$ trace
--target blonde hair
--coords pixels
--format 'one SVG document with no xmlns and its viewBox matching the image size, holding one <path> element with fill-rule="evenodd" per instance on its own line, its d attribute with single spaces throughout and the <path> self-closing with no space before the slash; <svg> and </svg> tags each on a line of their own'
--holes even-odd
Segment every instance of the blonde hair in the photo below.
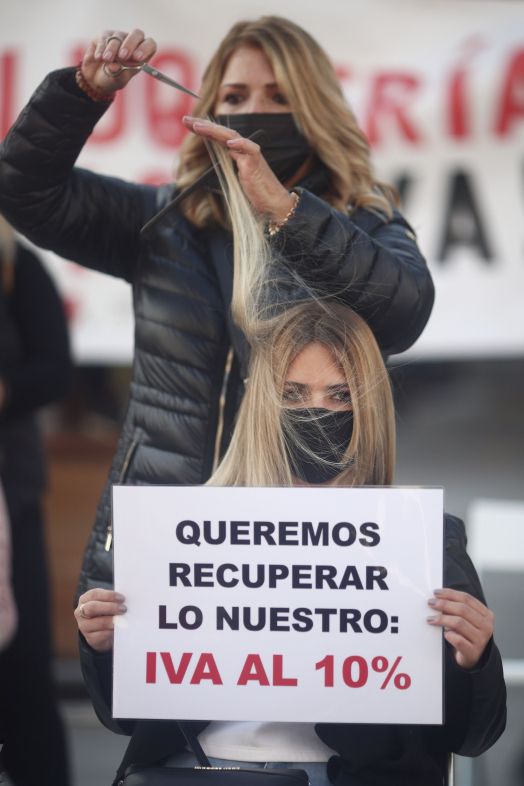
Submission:
<svg viewBox="0 0 524 786">
<path fill-rule="evenodd" d="M 377 342 L 365 321 L 349 308 L 339 303 L 324 301 L 311 301 L 286 308 L 280 315 L 261 322 L 251 335 L 252 351 L 247 387 L 230 445 L 219 467 L 208 483 L 212 485 L 269 486 L 291 486 L 293 481 L 286 450 L 286 436 L 282 427 L 283 393 L 288 369 L 299 353 L 310 343 L 320 343 L 331 353 L 336 364 L 345 376 L 351 395 L 353 414 L 353 435 L 340 462 L 341 470 L 331 485 L 390 485 L 393 479 L 395 459 L 395 422 L 390 382 Z"/>
<path fill-rule="evenodd" d="M 339 463 L 341 469 L 331 485 L 389 485 L 393 479 L 395 459 L 395 420 L 390 382 L 379 347 L 368 324 L 350 308 L 332 299 L 318 297 L 297 274 L 291 274 L 304 302 L 289 302 L 286 285 L 280 289 L 278 273 L 260 218 L 255 215 L 240 185 L 228 152 L 218 143 L 208 143 L 208 152 L 214 164 L 232 224 L 234 255 L 232 314 L 250 344 L 251 352 L 248 382 L 230 445 L 218 468 L 208 482 L 209 485 L 257 486 L 292 485 L 293 481 L 285 441 L 299 444 L 295 434 L 285 432 L 283 426 L 283 395 L 287 372 L 293 361 L 308 344 L 319 343 L 329 351 L 336 365 L 344 374 L 351 396 L 353 419 L 352 437 Z"/>
<path fill-rule="evenodd" d="M 274 71 L 276 80 L 285 94 L 298 126 L 327 170 L 329 185 L 322 197 L 335 208 L 344 211 L 359 207 L 375 210 L 390 217 L 397 200 L 394 188 L 377 180 L 372 175 L 369 145 L 343 95 L 333 67 L 326 54 L 316 41 L 303 29 L 289 20 L 276 16 L 264 16 L 254 21 L 241 21 L 234 25 L 219 46 L 204 73 L 200 100 L 195 108 L 195 115 L 207 116 L 213 112 L 223 75 L 232 54 L 241 47 L 255 47 L 263 51 Z M 210 165 L 205 145 L 200 137 L 189 134 L 183 143 L 177 175 L 177 185 L 181 190 L 192 184 Z M 216 223 L 226 225 L 227 221 L 219 195 L 209 192 L 204 195 L 199 190 L 187 197 L 181 208 L 188 219 L 197 226 L 201 227 Z"/>
</svg>

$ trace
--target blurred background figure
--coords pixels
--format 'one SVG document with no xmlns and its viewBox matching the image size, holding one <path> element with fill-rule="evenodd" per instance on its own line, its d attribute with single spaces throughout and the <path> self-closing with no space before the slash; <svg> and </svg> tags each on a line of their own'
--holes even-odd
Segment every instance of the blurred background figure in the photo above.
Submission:
<svg viewBox="0 0 524 786">
<path fill-rule="evenodd" d="M 15 631 L 17 622 L 16 608 L 12 591 L 11 574 L 11 563 L 10 524 L 5 502 L 4 495 L 0 484 L 0 652 L 8 645 Z"/>
<path fill-rule="evenodd" d="M 35 416 L 37 408 L 63 396 L 68 389 L 71 367 L 66 319 L 60 298 L 48 274 L 35 254 L 17 242 L 13 230 L 0 215 L 0 478 L 4 491 L 11 529 L 13 591 L 18 612 L 18 628 L 11 642 L 0 654 L 0 739 L 3 743 L 3 765 L 14 786 L 66 786 L 70 783 L 68 758 L 64 729 L 58 712 L 51 670 L 51 643 L 48 581 L 43 527 L 42 496 L 45 485 L 44 457 Z"/>
</svg>

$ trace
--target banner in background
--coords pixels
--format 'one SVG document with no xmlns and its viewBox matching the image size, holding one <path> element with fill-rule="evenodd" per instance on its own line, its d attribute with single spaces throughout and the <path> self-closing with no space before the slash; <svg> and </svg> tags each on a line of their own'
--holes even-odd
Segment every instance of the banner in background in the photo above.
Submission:
<svg viewBox="0 0 524 786">
<path fill-rule="evenodd" d="M 127 613 L 115 618 L 113 677 L 113 715 L 122 718 L 192 719 L 274 721 L 276 706 L 279 721 L 306 722 L 442 724 L 443 720 L 443 641 L 441 631 L 427 624 L 428 600 L 443 580 L 443 489 L 365 488 L 249 488 L 115 486 L 113 490 L 114 556 L 115 588 L 126 597 Z"/>
<path fill-rule="evenodd" d="M 274 12 L 292 19 L 314 34 L 335 63 L 344 91 L 373 147 L 377 175 L 399 185 L 404 212 L 413 225 L 436 282 L 436 306 L 425 332 L 409 354 L 416 359 L 518 355 L 524 353 L 524 321 L 521 317 L 524 277 L 524 4 L 507 0 L 395 0 L 366 0 L 329 0 L 321 5 L 313 0 L 249 0 L 229 0 L 226 5 L 204 0 L 195 5 L 156 0 L 148 3 L 114 0 L 110 5 L 96 0 L 75 4 L 61 0 L 22 0 L 3 11 L 0 35 L 0 136 L 4 135 L 37 84 L 48 70 L 78 62 L 89 39 L 104 30 L 140 27 L 159 42 L 155 65 L 198 93 L 202 70 L 219 42 L 235 20 Z M 169 182 L 184 133 L 180 117 L 191 110 L 192 99 L 140 74 L 119 97 L 94 132 L 78 163 L 105 173 L 151 182 Z M 71 320 L 74 351 L 79 362 L 126 363 L 131 358 L 133 332 L 129 286 L 84 270 L 45 254 L 66 300 Z"/>
</svg>

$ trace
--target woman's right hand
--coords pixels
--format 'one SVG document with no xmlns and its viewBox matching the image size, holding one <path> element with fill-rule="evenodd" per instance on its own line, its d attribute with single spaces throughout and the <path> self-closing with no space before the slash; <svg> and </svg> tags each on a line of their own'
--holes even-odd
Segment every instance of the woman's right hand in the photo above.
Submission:
<svg viewBox="0 0 524 786">
<path fill-rule="evenodd" d="M 125 597 L 116 591 L 96 588 L 88 591 L 80 596 L 77 608 L 74 613 L 78 628 L 91 648 L 98 652 L 105 652 L 112 649 L 114 636 L 114 624 L 113 617 L 124 613 L 128 610 L 124 603 Z"/>
<path fill-rule="evenodd" d="M 104 69 L 104 65 L 111 71 L 111 63 L 119 62 L 125 65 L 136 65 L 150 60 L 157 50 L 157 43 L 151 38 L 147 38 L 142 30 L 135 29 L 129 33 L 122 31 L 105 31 L 98 37 L 92 40 L 85 53 L 81 65 L 81 71 L 88 84 L 97 91 L 106 95 L 110 95 L 116 91 L 123 88 L 138 71 L 123 71 L 117 76 L 109 76 Z"/>
</svg>

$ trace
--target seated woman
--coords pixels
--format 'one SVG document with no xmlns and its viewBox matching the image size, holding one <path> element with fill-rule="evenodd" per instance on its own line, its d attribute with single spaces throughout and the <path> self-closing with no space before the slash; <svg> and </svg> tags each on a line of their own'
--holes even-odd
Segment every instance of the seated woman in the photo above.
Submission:
<svg viewBox="0 0 524 786">
<path fill-rule="evenodd" d="M 275 292 L 281 298 L 285 288 L 270 280 L 270 262 L 264 251 L 264 241 L 255 221 L 250 242 L 234 244 L 240 249 L 237 265 L 242 265 L 244 290 L 235 292 L 235 318 L 251 341 L 251 358 L 246 390 L 229 450 L 209 482 L 214 485 L 283 486 L 310 484 L 357 486 L 392 484 L 395 456 L 395 424 L 390 383 L 380 350 L 368 325 L 349 308 L 331 300 L 306 299 L 304 303 L 275 305 Z M 503 731 L 506 717 L 505 690 L 500 656 L 493 639 L 493 615 L 486 606 L 479 580 L 467 553 L 464 525 L 456 517 L 445 515 L 444 589 L 438 589 L 428 601 L 431 611 L 426 623 L 443 629 L 445 641 L 445 722 L 443 726 L 334 724 L 224 723 L 197 724 L 198 738 L 213 764 L 264 767 L 297 767 L 307 770 L 312 785 L 369 786 L 443 786 L 450 751 L 474 757 L 490 747 Z M 111 652 L 113 640 L 113 615 L 126 613 L 123 596 L 110 590 L 94 589 L 82 595 L 76 611 L 84 671 L 98 715 L 109 728 L 134 735 L 126 762 L 152 763 L 161 759 L 172 767 L 197 763 L 173 724 L 138 721 L 134 725 L 111 717 Z M 233 224 L 249 235 L 249 217 L 237 212 L 233 193 L 232 206 Z"/>
</svg>

